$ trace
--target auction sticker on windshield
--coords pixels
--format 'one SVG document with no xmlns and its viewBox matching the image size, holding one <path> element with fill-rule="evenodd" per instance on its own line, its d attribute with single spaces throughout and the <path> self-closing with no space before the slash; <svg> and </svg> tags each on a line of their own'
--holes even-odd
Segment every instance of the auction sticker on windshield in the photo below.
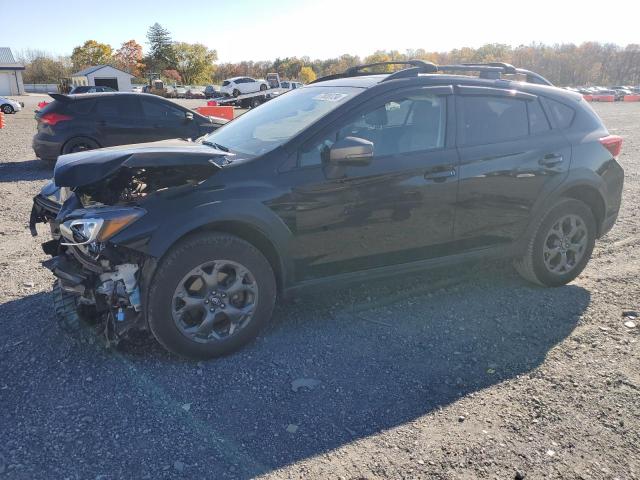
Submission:
<svg viewBox="0 0 640 480">
<path fill-rule="evenodd" d="M 333 102 L 337 102 L 343 99 L 348 96 L 348 94 L 342 93 L 321 93 L 312 98 L 314 99 L 312 100 L 326 101 Z"/>
</svg>

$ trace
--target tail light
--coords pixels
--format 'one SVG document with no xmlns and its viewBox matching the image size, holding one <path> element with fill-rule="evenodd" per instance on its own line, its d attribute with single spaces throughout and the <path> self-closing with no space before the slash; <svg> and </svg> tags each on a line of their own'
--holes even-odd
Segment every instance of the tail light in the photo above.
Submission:
<svg viewBox="0 0 640 480">
<path fill-rule="evenodd" d="M 67 121 L 72 120 L 71 116 L 66 115 L 53 112 L 50 112 L 45 114 L 40 117 L 40 121 L 45 124 L 53 126 L 62 121 Z"/>
<path fill-rule="evenodd" d="M 617 158 L 621 152 L 623 138 L 617 135 L 610 135 L 599 139 L 600 143 L 611 153 L 614 158 Z"/>
</svg>

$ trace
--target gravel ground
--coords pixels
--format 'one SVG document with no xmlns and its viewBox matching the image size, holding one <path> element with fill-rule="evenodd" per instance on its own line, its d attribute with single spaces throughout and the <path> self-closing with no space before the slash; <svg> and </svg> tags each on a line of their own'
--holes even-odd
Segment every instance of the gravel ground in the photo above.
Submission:
<svg viewBox="0 0 640 480">
<path fill-rule="evenodd" d="M 386 478 L 487 479 L 527 478 L 640 479 L 640 331 L 622 311 L 640 310 L 640 209 L 636 196 L 640 189 L 640 104 L 600 104 L 594 105 L 612 132 L 626 137 L 621 160 L 626 172 L 623 207 L 616 228 L 599 242 L 587 270 L 569 286 L 544 290 L 524 283 L 506 265 L 476 265 L 302 297 L 292 304 L 279 306 L 267 331 L 255 342 L 232 356 L 204 363 L 187 362 L 171 356 L 155 344 L 109 352 L 97 344 L 81 344 L 65 337 L 54 325 L 50 295 L 51 275 L 38 264 L 45 258 L 39 247 L 42 237 L 31 239 L 26 226 L 32 198 L 51 174 L 51 167 L 35 159 L 29 143 L 35 130 L 33 111 L 39 97 L 25 97 L 26 111 L 6 118 L 7 127 L 0 133 L 0 478 L 22 479 L 303 478 L 381 479 Z"/>
</svg>

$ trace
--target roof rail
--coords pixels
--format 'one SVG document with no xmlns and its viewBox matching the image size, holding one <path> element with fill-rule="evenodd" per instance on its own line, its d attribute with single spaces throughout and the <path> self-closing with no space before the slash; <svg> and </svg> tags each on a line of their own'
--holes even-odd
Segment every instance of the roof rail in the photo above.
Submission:
<svg viewBox="0 0 640 480">
<path fill-rule="evenodd" d="M 408 60 L 406 61 L 390 61 L 373 63 L 354 66 L 349 68 L 342 73 L 334 74 L 321 77 L 309 83 L 315 83 L 334 79 L 352 77 L 358 76 L 371 75 L 371 72 L 363 72 L 362 70 L 378 66 L 397 65 L 408 65 L 412 67 L 407 69 L 400 70 L 391 74 L 385 81 L 390 79 L 390 77 L 397 78 L 416 76 L 420 73 L 434 73 L 438 71 L 438 67 L 433 63 L 420 60 Z"/>
<path fill-rule="evenodd" d="M 421 73 L 453 72 L 457 71 L 466 72 L 479 72 L 480 78 L 491 79 L 500 79 L 503 74 L 511 75 L 518 74 L 526 76 L 526 82 L 531 83 L 552 86 L 552 83 L 542 76 L 534 72 L 528 70 L 517 68 L 510 64 L 502 62 L 476 63 L 465 63 L 450 65 L 443 65 L 439 66 L 427 61 L 417 60 L 409 60 L 405 61 L 396 61 L 380 62 L 355 66 L 349 68 L 342 73 L 328 75 L 317 79 L 309 83 L 315 83 L 335 79 L 367 75 L 372 73 L 362 71 L 371 67 L 391 65 L 407 65 L 411 67 L 390 73 L 382 82 L 396 79 L 416 76 Z"/>
<path fill-rule="evenodd" d="M 501 62 L 490 62 L 488 63 L 464 63 L 457 65 L 446 65 L 438 66 L 439 71 L 476 71 L 480 73 L 480 78 L 499 79 L 502 74 L 516 74 L 525 75 L 527 82 L 537 84 L 552 86 L 551 82 L 542 76 L 534 72 L 524 69 L 517 68 L 510 64 Z"/>
</svg>

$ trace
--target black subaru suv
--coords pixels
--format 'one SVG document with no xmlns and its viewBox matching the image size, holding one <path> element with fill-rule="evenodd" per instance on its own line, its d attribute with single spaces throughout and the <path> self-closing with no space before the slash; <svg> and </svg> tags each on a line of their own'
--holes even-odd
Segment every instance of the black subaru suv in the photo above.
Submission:
<svg viewBox="0 0 640 480">
<path fill-rule="evenodd" d="M 530 282 L 547 286 L 560 286 L 574 279 L 588 263 L 596 239 L 612 228 L 620 207 L 624 172 L 616 160 L 621 148 L 622 138 L 611 135 L 582 96 L 554 87 L 540 75 L 505 64 L 438 66 L 418 60 L 393 73 L 377 74 L 368 72 L 378 64 L 356 67 L 285 94 L 249 112 L 197 142 L 176 140 L 63 155 L 57 163 L 53 181 L 36 196 L 30 222 L 33 234 L 37 222 L 48 222 L 54 239 L 42 244 L 50 259 L 43 264 L 55 274 L 54 307 L 61 324 L 70 329 L 92 320 L 113 340 L 147 328 L 170 351 L 189 357 L 212 357 L 233 351 L 254 337 L 270 317 L 277 296 L 324 283 L 368 279 L 476 257 L 512 256 L 517 270 Z"/>
<path fill-rule="evenodd" d="M 127 144 L 140 143 L 175 138 L 196 138 L 212 132 L 228 121 L 212 117 L 206 117 L 163 98 L 154 95 L 123 92 L 77 94 L 49 94 L 54 100 L 36 113 L 37 132 L 33 139 L 32 146 L 37 158 L 48 161 L 55 161 L 59 155 L 105 147 Z"/>
</svg>

